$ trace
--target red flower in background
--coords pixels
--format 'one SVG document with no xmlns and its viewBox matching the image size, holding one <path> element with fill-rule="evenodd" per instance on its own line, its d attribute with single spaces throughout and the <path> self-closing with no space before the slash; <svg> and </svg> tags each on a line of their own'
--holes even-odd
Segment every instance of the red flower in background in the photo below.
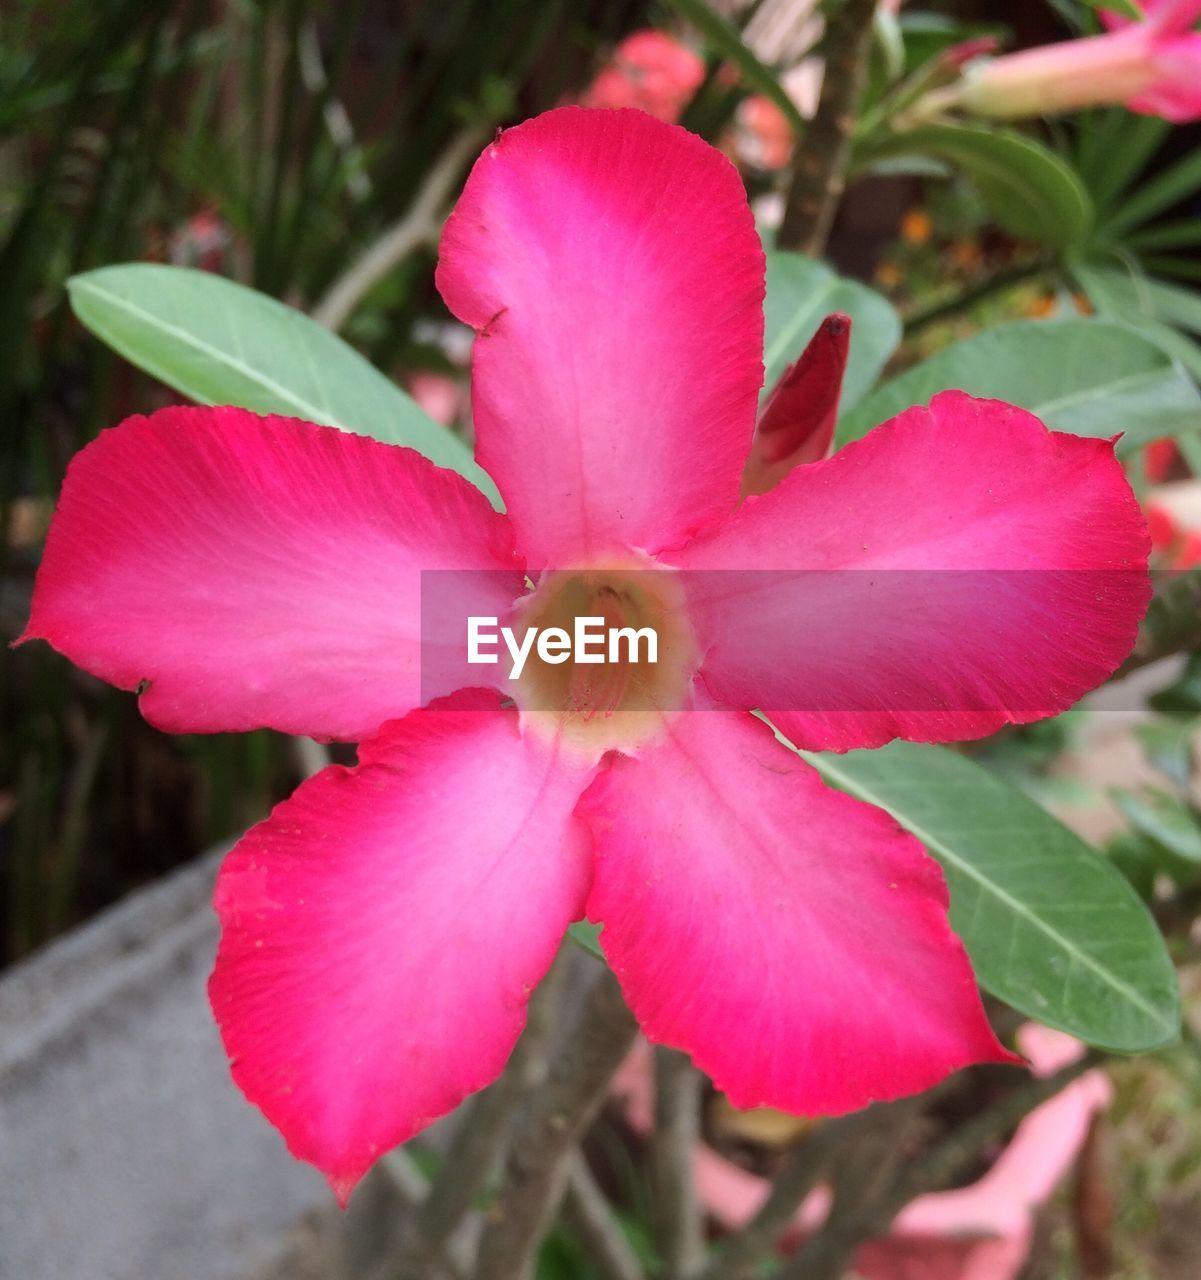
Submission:
<svg viewBox="0 0 1201 1280">
<path fill-rule="evenodd" d="M 601 71 L 580 99 L 582 106 L 602 108 L 633 107 L 666 122 L 676 122 L 705 78 L 705 64 L 698 55 L 674 37 L 658 30 L 645 30 L 630 34 L 617 48 L 610 63 Z"/>
</svg>

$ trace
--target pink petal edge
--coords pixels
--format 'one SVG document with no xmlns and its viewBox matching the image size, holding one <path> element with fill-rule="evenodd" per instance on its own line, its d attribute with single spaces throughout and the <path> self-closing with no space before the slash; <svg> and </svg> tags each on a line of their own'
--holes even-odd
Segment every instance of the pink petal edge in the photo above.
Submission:
<svg viewBox="0 0 1201 1280">
<path fill-rule="evenodd" d="M 966 954 L 948 924 L 946 883 L 936 862 L 883 811 L 825 787 L 813 769 L 776 741 L 769 727 L 748 716 L 711 709 L 670 722 L 665 740 L 636 759 L 616 757 L 583 794 L 576 811 L 594 833 L 596 863 L 587 917 L 604 923 L 600 943 L 641 1026 L 651 1040 L 685 1050 L 737 1107 L 768 1106 L 804 1114 L 836 1114 L 923 1090 L 958 1068 L 980 1061 L 1020 1062 L 998 1043 L 987 1021 Z"/>
<path fill-rule="evenodd" d="M 726 158 L 694 135 L 637 111 L 563 107 L 506 130 L 480 156 L 443 234 L 436 283 L 454 315 L 477 330 L 473 361 L 473 403 L 480 461 L 498 483 L 516 531 L 519 549 L 533 568 L 562 568 L 632 547 L 651 552 L 678 543 L 733 508 L 754 425 L 762 368 L 765 260 L 738 173 Z"/>
<path fill-rule="evenodd" d="M 242 839 L 221 868 L 215 898 L 223 932 L 209 994 L 238 1086 L 282 1133 L 292 1154 L 321 1168 L 343 1206 L 362 1175 L 383 1153 L 405 1141 L 499 1075 L 525 1022 L 526 1003 L 549 967 L 568 924 L 581 916 L 592 870 L 588 835 L 570 813 L 591 773 L 520 733 L 515 712 L 500 710 L 496 693 L 470 690 L 391 724 L 361 748 L 358 768 L 331 767 L 312 778 Z"/>
<path fill-rule="evenodd" d="M 266 727 L 323 738 L 359 739 L 429 699 L 475 683 L 494 668 L 466 667 L 460 634 L 466 613 L 502 613 L 523 588 L 509 527 L 473 486 L 416 453 L 331 428 L 232 408 L 172 407 L 105 431 L 72 460 L 51 528 L 23 641 L 41 637 L 91 674 L 138 693 L 147 720 L 168 732 L 242 731 Z M 435 570 L 437 609 L 422 610 L 422 582 Z"/>
</svg>

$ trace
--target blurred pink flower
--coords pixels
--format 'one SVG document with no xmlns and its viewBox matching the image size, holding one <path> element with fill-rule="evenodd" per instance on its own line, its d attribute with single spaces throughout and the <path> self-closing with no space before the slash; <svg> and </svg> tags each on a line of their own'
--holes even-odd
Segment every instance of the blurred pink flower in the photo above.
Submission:
<svg viewBox="0 0 1201 1280">
<path fill-rule="evenodd" d="M 704 79 L 706 65 L 698 55 L 674 37 L 658 30 L 645 30 L 632 33 L 617 47 L 612 60 L 598 75 L 580 99 L 582 106 L 608 108 L 634 107 L 666 122 L 676 122 Z"/>
<path fill-rule="evenodd" d="M 171 236 L 168 251 L 172 264 L 213 272 L 220 272 L 223 268 L 226 252 L 233 240 L 228 226 L 212 208 L 203 208 L 187 219 Z"/>
<path fill-rule="evenodd" d="M 735 117 L 734 148 L 739 160 L 754 168 L 771 171 L 784 168 L 790 159 L 793 141 L 791 126 L 779 106 L 764 95 L 752 95 L 739 104 Z"/>
<path fill-rule="evenodd" d="M 431 371 L 416 371 L 407 378 L 407 388 L 411 396 L 424 411 L 437 422 L 449 426 L 457 422 L 465 400 L 464 387 L 453 378 L 445 374 Z"/>
<path fill-rule="evenodd" d="M 953 101 L 980 115 L 1003 119 L 1055 113 L 1120 102 L 1131 110 L 1179 123 L 1201 117 L 1201 34 L 1192 29 L 1201 13 L 1201 0 L 1145 0 L 1143 20 L 1136 22 L 1108 12 L 1103 16 L 1109 31 L 1102 35 L 1045 46 L 971 65 Z"/>
<path fill-rule="evenodd" d="M 765 95 L 756 94 L 748 97 L 740 104 L 736 114 L 733 142 L 735 155 L 743 163 L 759 169 L 771 171 L 784 168 L 790 161 L 793 144 L 793 128 L 778 105 Z M 781 84 L 803 118 L 811 118 L 816 110 L 823 80 L 824 64 L 821 58 L 807 58 L 781 77 Z"/>
<path fill-rule="evenodd" d="M 1192 568 L 1201 563 L 1201 484 L 1194 479 L 1153 485 L 1146 499 L 1146 513 L 1153 546 L 1160 564 L 1164 567 L 1177 570 Z"/>
</svg>

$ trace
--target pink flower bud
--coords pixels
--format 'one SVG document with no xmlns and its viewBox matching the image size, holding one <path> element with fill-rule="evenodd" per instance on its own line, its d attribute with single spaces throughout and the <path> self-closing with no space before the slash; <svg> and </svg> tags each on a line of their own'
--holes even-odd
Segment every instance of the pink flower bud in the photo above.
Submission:
<svg viewBox="0 0 1201 1280">
<path fill-rule="evenodd" d="M 999 119 L 1056 113 L 1116 103 L 1178 123 L 1201 118 L 1201 34 L 1190 30 L 1201 11 L 1201 0 L 1149 0 L 1146 18 L 1137 24 L 1106 14 L 1107 34 L 1045 46 L 971 65 L 957 97 L 958 104 L 977 114 Z"/>
</svg>

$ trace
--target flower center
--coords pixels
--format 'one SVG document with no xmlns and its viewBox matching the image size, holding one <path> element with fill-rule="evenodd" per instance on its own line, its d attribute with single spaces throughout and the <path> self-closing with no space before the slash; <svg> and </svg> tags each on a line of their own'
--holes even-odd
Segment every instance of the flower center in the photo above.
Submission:
<svg viewBox="0 0 1201 1280">
<path fill-rule="evenodd" d="M 636 567 L 586 567 L 547 573 L 532 594 L 520 601 L 513 631 L 519 643 L 531 628 L 545 641 L 571 636 L 573 644 L 532 643 L 521 675 L 509 681 L 509 690 L 520 708 L 524 722 L 586 751 L 633 750 L 660 731 L 663 714 L 685 706 L 697 664 L 696 644 L 686 615 L 682 591 L 672 570 Z"/>
</svg>

